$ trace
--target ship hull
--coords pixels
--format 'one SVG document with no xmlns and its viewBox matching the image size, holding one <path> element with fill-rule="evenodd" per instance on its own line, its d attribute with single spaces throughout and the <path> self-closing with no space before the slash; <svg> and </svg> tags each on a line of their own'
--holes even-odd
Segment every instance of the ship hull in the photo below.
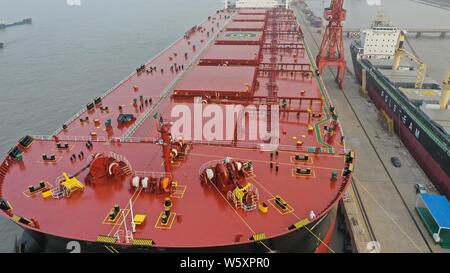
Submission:
<svg viewBox="0 0 450 273">
<path fill-rule="evenodd" d="M 266 253 L 270 251 L 274 251 L 284 253 L 321 253 L 329 251 L 329 246 L 333 233 L 336 220 L 337 210 L 336 206 L 326 214 L 320 218 L 304 227 L 276 237 L 265 240 L 262 242 L 253 242 L 216 247 L 175 248 L 170 248 L 158 247 L 156 241 L 153 247 L 132 246 L 115 244 L 113 245 L 94 242 L 75 240 L 43 233 L 33 230 L 26 229 L 18 244 L 21 248 L 20 252 L 48 252 L 52 253 L 71 252 L 94 253 L 152 253 L 156 252 L 179 253 Z M 319 241 L 316 236 L 321 239 Z"/>
<path fill-rule="evenodd" d="M 142 179 L 142 188 L 133 184 L 131 190 L 126 191 L 126 189 L 119 185 L 113 194 L 106 184 L 102 188 L 99 182 L 97 187 L 90 179 L 86 179 L 86 188 L 82 182 L 77 180 L 75 177 L 87 168 L 84 164 L 82 159 L 85 155 L 81 152 L 78 154 L 78 160 L 73 153 L 69 160 L 61 160 L 53 154 L 50 161 L 59 167 L 51 169 L 56 173 L 46 173 L 45 175 L 51 178 L 46 180 L 52 180 L 55 177 L 61 177 L 60 169 L 74 169 L 83 163 L 82 170 L 63 181 L 56 181 L 56 186 L 46 185 L 44 180 L 39 184 L 43 198 L 74 198 L 69 201 L 81 202 L 81 199 L 71 196 L 67 188 L 71 185 L 66 186 L 65 184 L 71 184 L 72 181 L 78 188 L 73 185 L 74 190 L 81 190 L 86 197 L 82 201 L 85 203 L 78 205 L 69 204 L 67 207 L 62 207 L 68 203 L 59 206 L 39 199 L 37 202 L 30 203 L 36 199 L 24 199 L 24 196 L 21 194 L 18 196 L 8 191 L 5 197 L 12 197 L 5 201 L 3 207 L 8 210 L 8 216 L 25 229 L 23 237 L 17 242 L 18 252 L 51 252 L 51 253 L 61 253 L 61 252 L 103 253 L 122 253 L 122 252 L 151 253 L 152 252 L 194 253 L 267 253 L 267 252 L 284 252 L 284 253 L 320 253 L 330 251 L 329 244 L 333 234 L 334 226 L 336 225 L 337 204 L 342 197 L 343 193 L 351 180 L 349 180 L 349 174 L 351 173 L 349 160 L 353 162 L 353 155 L 347 153 L 344 146 L 341 152 L 340 148 L 338 153 L 331 144 L 339 144 L 331 139 L 329 141 L 329 149 L 321 148 L 314 148 L 315 151 L 314 160 L 321 161 L 319 165 L 338 170 L 344 166 L 347 174 L 339 177 L 330 183 L 330 178 L 323 176 L 318 172 L 310 169 L 315 165 L 312 160 L 308 161 L 308 157 L 305 158 L 308 162 L 305 163 L 311 166 L 306 174 L 302 173 L 304 169 L 297 168 L 287 172 L 278 172 L 278 164 L 277 162 L 276 173 L 270 171 L 260 171 L 264 183 L 266 179 L 280 181 L 280 183 L 285 183 L 285 181 L 294 181 L 297 179 L 304 179 L 308 181 L 324 181 L 324 183 L 317 183 L 316 188 L 311 192 L 314 193 L 313 198 L 316 198 L 319 202 L 306 202 L 310 197 L 308 192 L 303 191 L 303 187 L 310 191 L 311 186 L 303 186 L 303 183 L 293 183 L 286 188 L 286 196 L 282 190 L 283 198 L 276 196 L 271 193 L 272 188 L 278 195 L 281 185 L 272 183 L 266 187 L 261 186 L 268 193 L 261 195 L 261 201 L 271 202 L 275 209 L 282 214 L 272 217 L 269 213 L 268 218 L 261 218 L 260 215 L 245 214 L 242 216 L 235 211 L 246 225 L 239 225 L 228 221 L 228 211 L 224 209 L 228 204 L 217 204 L 217 196 L 212 195 L 201 187 L 202 185 L 192 182 L 192 178 L 198 177 L 197 165 L 199 170 L 205 171 L 204 166 L 208 166 L 218 158 L 215 156 L 224 154 L 226 165 L 230 155 L 238 157 L 242 155 L 241 151 L 236 151 L 232 145 L 221 145 L 217 147 L 201 144 L 196 147 L 198 154 L 196 156 L 202 156 L 202 158 L 192 158 L 193 164 L 183 164 L 182 162 L 177 167 L 172 169 L 169 162 L 175 162 L 167 159 L 170 156 L 166 152 L 168 149 L 164 148 L 172 143 L 163 143 L 163 162 L 169 163 L 164 165 L 166 173 L 157 172 L 158 177 L 153 177 L 153 172 L 134 172 L 134 177 L 132 177 L 131 164 L 129 162 L 133 162 L 133 168 L 139 169 L 160 170 L 161 168 L 159 161 L 152 160 L 151 164 L 143 160 L 142 149 L 135 148 L 139 145 L 149 145 L 149 153 L 155 151 L 155 155 L 160 153 L 160 148 L 156 146 L 156 141 L 143 141 L 149 135 L 148 132 L 134 131 L 143 126 L 138 123 L 124 132 L 117 132 L 112 138 L 110 132 L 105 131 L 105 138 L 92 137 L 97 136 L 97 132 L 89 131 L 88 127 L 80 130 L 80 135 L 90 134 L 92 138 L 88 137 L 86 143 L 87 153 L 92 153 L 92 144 L 89 139 L 93 139 L 96 142 L 95 154 L 91 163 L 92 170 L 95 170 L 95 163 L 100 161 L 93 161 L 102 157 L 95 156 L 108 153 L 111 154 L 110 158 L 125 163 L 126 170 L 122 169 L 126 176 L 130 176 L 130 187 L 136 177 L 141 179 L 138 173 L 145 173 L 145 177 L 157 181 L 156 184 L 154 182 L 150 190 L 147 183 L 144 190 L 144 183 Z M 167 64 L 166 56 L 171 63 L 180 50 L 191 50 L 196 51 L 194 45 L 191 45 L 191 42 L 204 36 L 189 36 L 191 33 L 173 44 L 168 55 L 164 55 L 166 52 L 162 53 L 150 62 L 153 65 L 149 73 L 147 70 L 147 77 L 144 81 L 142 71 L 146 69 L 147 63 L 136 70 L 136 74 L 134 73 L 118 85 L 106 93 L 106 95 L 95 99 L 93 104 L 91 103 L 86 106 L 88 109 L 93 108 L 88 105 L 95 106 L 99 100 L 100 104 L 104 98 L 113 92 L 128 92 L 130 82 L 133 92 L 139 91 L 139 85 L 144 83 L 150 86 L 150 83 L 161 85 L 162 93 L 158 93 L 158 89 L 149 91 L 150 88 L 144 87 L 146 95 L 162 94 L 157 104 L 152 104 L 151 96 L 149 105 L 147 105 L 147 99 L 145 105 L 153 107 L 142 111 L 144 104 L 142 101 L 143 95 L 141 95 L 140 122 L 153 122 L 153 120 L 147 119 L 148 115 L 158 108 L 167 109 L 170 104 L 159 104 L 165 99 L 175 82 L 182 82 L 181 78 L 186 79 L 185 81 L 198 84 L 201 88 L 191 84 L 188 87 L 193 89 L 184 89 L 180 87 L 180 90 L 202 90 L 202 94 L 207 94 L 211 89 L 203 81 L 205 75 L 212 75 L 214 74 L 201 74 L 203 80 L 197 82 L 195 71 L 201 69 L 199 65 L 194 68 L 187 69 L 176 76 L 177 70 L 175 72 L 172 71 L 173 77 L 171 82 L 166 83 L 159 78 L 166 80 L 168 73 L 164 74 L 163 65 L 165 69 Z M 294 80 L 280 78 L 280 82 L 286 84 L 286 94 L 283 95 L 288 96 L 298 91 L 298 85 L 308 87 L 307 97 L 299 99 L 298 120 L 305 117 L 300 117 L 300 113 L 303 112 L 303 103 L 304 99 L 308 100 L 311 103 L 308 109 L 310 113 L 314 109 L 315 112 L 326 114 L 335 114 L 333 109 L 329 107 L 330 103 L 326 97 L 322 87 L 311 77 L 312 71 L 310 71 L 310 57 L 302 56 L 300 67 L 294 69 L 295 71 L 290 73 Z M 172 206 L 172 199 L 168 206 L 167 194 L 156 196 L 154 199 L 158 201 L 152 201 L 149 208 L 147 202 L 150 197 L 144 193 L 141 195 L 141 192 L 159 192 L 163 190 L 169 192 L 167 184 L 163 186 L 161 180 L 166 181 L 167 177 L 176 178 L 182 175 L 186 178 L 180 181 L 175 180 L 171 181 L 170 188 L 171 194 L 170 196 L 178 199 L 184 198 L 180 205 L 193 206 L 186 209 L 177 210 L 178 214 L 174 213 L 170 225 L 167 218 L 162 218 L 166 214 L 157 214 L 162 204 L 164 204 L 166 213 L 170 212 L 169 218 L 172 216 L 172 212 L 166 210 Z M 68 139 L 68 143 L 65 143 L 67 149 L 80 144 L 78 142 L 80 139 L 72 141 L 66 133 L 71 131 L 71 134 L 79 128 L 73 121 L 81 117 L 80 122 L 85 122 L 89 115 L 97 115 L 96 111 L 89 112 L 84 110 L 79 113 L 87 113 L 88 116 L 81 117 L 81 114 L 78 114 L 70 121 L 63 125 L 64 130 L 59 129 L 51 140 L 55 140 L 59 149 L 59 140 Z M 54 149 L 54 143 L 48 141 L 50 139 L 46 137 L 31 139 L 34 143 L 33 149 L 12 149 L 7 159 L 20 156 L 20 161 L 28 162 L 32 158 L 31 155 L 36 150 L 48 151 L 48 148 Z M 139 209 L 141 222 L 134 241 L 130 237 L 129 229 L 127 230 L 127 217 L 130 211 L 134 223 L 133 208 Z M 291 27 L 283 25 L 290 20 L 285 20 L 292 17 L 286 15 L 281 25 L 285 27 L 281 29 L 269 27 L 263 31 L 259 42 L 260 48 L 258 52 L 262 52 L 264 46 L 267 46 L 264 34 L 264 31 L 270 31 L 273 36 L 276 31 L 280 31 L 280 35 L 286 31 L 282 29 Z M 7 160 L 0 174 L 2 179 L 8 171 L 7 184 L 17 180 L 14 176 L 23 171 L 14 167 L 12 169 Z M 112 164 L 109 167 L 101 163 L 105 178 L 104 180 L 113 183 L 117 182 L 116 175 L 112 170 Z M 290 214 L 294 211 L 305 218 L 308 213 L 319 212 L 317 215 L 320 215 L 311 223 L 296 229 L 294 227 L 304 224 L 308 219 L 302 219 L 297 216 L 295 218 Z M 256 78 L 261 78 L 261 81 L 266 81 L 266 76 L 260 76 L 256 72 L 259 68 L 251 68 L 252 70 L 245 82 L 253 82 L 256 85 Z M 228 81 L 229 78 L 235 78 L 238 80 L 241 69 L 237 67 L 230 67 L 228 72 L 225 73 L 227 77 L 221 77 Z M 72 219 L 77 219 L 71 216 L 83 217 L 83 223 L 93 223 L 90 229 L 80 229 L 80 226 L 69 221 Z M 286 160 L 292 160 L 291 151 L 302 151 L 307 150 L 299 147 L 299 140 L 291 143 L 293 145 L 285 149 L 290 152 Z M 299 52 L 304 52 L 303 42 L 297 42 L 298 36 L 291 37 L 290 34 L 285 39 L 294 41 L 292 49 L 302 49 Z M 42 195 L 36 192 L 34 186 L 14 184 L 14 190 L 20 186 L 30 193 L 27 197 L 34 196 L 34 194 Z M 313 144 L 323 146 L 324 144 L 323 140 L 318 133 L 315 138 L 307 139 L 305 144 L 312 145 Z M 258 162 L 264 162 L 261 152 L 265 152 L 262 145 L 260 151 L 254 149 L 254 144 L 249 144 Z M 57 222 L 48 219 L 48 215 L 57 215 L 61 211 L 65 210 L 65 215 L 68 217 Z M 156 113 L 160 118 L 159 128 L 157 124 L 158 133 L 167 137 L 168 130 L 162 131 L 161 128 L 166 124 L 162 117 L 162 113 Z M 224 81 L 225 83 L 219 82 L 215 84 L 224 90 L 219 92 L 227 92 L 236 88 Z M 231 182 L 241 182 L 236 179 L 235 170 L 227 169 L 222 172 L 233 180 Z M 234 204 L 231 208 L 234 209 L 238 206 L 242 206 L 244 195 L 236 199 L 235 193 L 232 197 Z M 30 174 L 37 170 L 35 175 L 42 179 L 42 165 L 36 165 L 37 169 L 27 168 Z M 210 227 L 202 223 L 203 218 L 211 216 L 208 220 L 213 227 L 219 227 L 212 233 Z M 295 124 L 289 124 L 287 129 L 297 133 L 303 129 Z M 157 220 L 155 225 L 141 225 L 147 216 L 147 219 Z M 203 24 L 209 28 L 211 25 L 219 27 L 219 22 L 211 22 L 211 19 Z M 183 220 L 183 226 L 172 228 L 172 224 L 175 218 L 177 222 Z M 104 219 L 102 224 L 110 224 L 114 226 L 110 229 L 109 226 L 95 226 L 99 219 Z M 36 163 L 48 163 L 47 154 L 42 154 L 43 159 Z M 276 229 L 264 229 L 266 225 L 276 224 Z M 128 138 L 135 138 L 140 144 L 136 144 L 137 142 L 126 143 Z M 129 104 L 127 96 L 121 96 L 122 103 Z M 298 66 L 296 54 L 293 58 L 292 66 Z M 187 186 L 194 189 L 188 192 L 188 195 L 183 196 Z M 197 213 L 197 203 L 202 205 L 201 214 Z M 193 57 L 193 62 L 203 52 L 197 49 L 198 53 Z M 302 81 L 296 82 L 295 75 L 302 75 Z M 317 123 L 316 131 L 319 131 L 320 127 L 326 120 Z M 250 196 L 253 205 L 257 205 L 258 200 L 253 199 L 254 195 Z M 261 63 L 256 64 L 262 67 L 268 66 L 261 58 Z M 267 53 L 264 55 L 267 58 L 275 56 L 275 53 Z M 259 230 L 254 231 L 246 220 L 251 220 L 250 223 Z M 158 63 L 158 71 L 161 71 L 161 74 L 152 72 Z M 342 131 L 335 129 L 335 135 L 342 136 Z M 93 213 L 86 213 L 91 207 L 97 208 Z M 264 213 L 264 208 L 268 204 L 262 202 L 261 213 Z M 289 222 L 278 221 L 278 217 L 284 217 Z M 264 88 L 261 91 L 262 97 L 268 96 Z M 8 203 L 21 204 L 13 209 Z M 253 169 L 252 161 L 247 162 L 251 171 Z M 105 114 L 102 118 L 106 117 L 106 114 L 102 112 L 102 105 L 96 105 L 99 106 L 101 114 Z M 146 237 L 146 239 L 138 239 L 138 233 Z M 37 143 L 49 146 L 47 148 L 39 147 Z M 106 211 L 111 212 L 107 216 L 109 218 L 103 218 Z M 187 185 L 179 185 L 178 182 L 186 181 Z M 22 158 L 22 152 L 31 154 Z M 271 20 L 275 21 L 275 14 L 271 14 Z M 208 45 L 215 40 L 213 39 L 203 44 Z M 20 146 L 29 147 L 30 144 L 25 145 L 21 141 Z M 236 34 L 238 38 L 235 41 L 242 41 L 241 37 Z M 240 84 L 238 89 L 241 90 L 245 83 Z M 158 230 L 156 233 L 154 228 L 162 228 L 166 230 Z M 254 237 L 263 239 L 257 241 L 252 240 Z M 120 150 L 124 155 L 118 159 Z M 97 145 L 98 142 L 112 145 Z M 287 50 L 283 47 L 278 48 L 274 46 L 275 49 Z M 250 88 L 246 92 L 253 93 L 253 89 Z M 288 230 L 288 224 L 291 224 L 292 230 Z M 116 233 L 121 235 L 120 238 L 115 238 Z M 125 176 L 120 172 L 120 180 Z M 115 101 L 121 110 L 122 105 Z M 250 232 L 244 233 L 248 226 Z M 199 27 L 193 28 L 199 33 Z M 327 199 L 333 193 L 331 201 Z M 167 229 L 171 229 L 170 233 L 165 233 Z M 116 204 L 111 211 L 111 204 Z M 180 143 L 184 145 L 183 136 Z M 201 43 L 205 42 L 203 39 L 198 40 Z M 282 72 L 283 68 L 275 68 Z M 277 175 L 269 179 L 269 175 Z M 314 103 L 320 101 L 320 106 Z M 283 200 L 293 200 L 288 203 Z M 215 205 L 209 206 L 209 201 Z M 342 158 L 346 158 L 343 165 Z M 29 220 L 25 217 L 34 217 Z M 285 41 L 284 44 L 292 46 Z M 117 127 L 122 130 L 119 123 Z M 113 221 L 111 215 L 116 217 Z M 207 33 L 202 34 L 212 37 Z M 218 39 L 215 44 L 220 44 Z M 217 154 L 212 155 L 217 149 Z M 305 209 L 304 204 L 309 204 Z M 268 232 L 267 236 L 262 231 Z M 192 72 L 190 79 L 188 74 Z M 308 123 L 312 123 L 308 117 Z M 329 154 L 335 154 L 335 156 L 329 156 Z M 312 175 L 306 178 L 304 175 Z M 250 54 L 253 59 L 255 55 Z M 322 114 L 315 117 L 320 118 Z M 245 45 L 250 45 L 251 43 L 246 43 Z M 41 213 L 45 213 L 43 218 Z M 37 219 L 41 220 L 41 225 Z M 153 241 L 146 236 L 150 236 Z M 185 55 L 187 61 L 189 58 Z M 125 155 L 131 160 L 125 158 Z M 206 161 L 207 158 L 212 161 Z M 261 183 L 255 180 L 255 183 Z M 337 186 L 337 183 L 340 183 L 340 186 Z M 113 112 L 111 117 L 114 118 Z M 123 133 L 123 137 L 119 137 Z M 276 154 L 278 158 L 278 150 Z M 173 247 L 165 247 L 168 245 Z M 270 91 L 272 86 L 267 91 Z M 122 211 L 121 217 L 119 214 Z M 223 229 L 226 233 L 220 230 Z M 41 154 L 38 155 L 41 158 Z"/>
<path fill-rule="evenodd" d="M 384 112 L 393 120 L 394 130 L 414 158 L 440 192 L 450 198 L 450 192 L 449 173 L 450 175 L 449 157 L 441 147 L 439 147 L 423 129 L 420 125 L 416 123 L 414 118 L 409 115 L 406 108 L 414 107 L 408 105 L 398 104 L 392 94 L 386 90 L 379 81 L 374 79 L 380 75 L 375 75 L 367 72 L 366 77 L 367 83 L 366 90 L 368 95 L 376 107 Z M 352 45 L 351 49 L 352 59 L 354 67 L 355 76 L 358 83 L 361 84 L 362 80 L 362 65 L 357 59 L 357 49 Z M 392 88 L 393 92 L 398 92 L 396 89 Z"/>
</svg>

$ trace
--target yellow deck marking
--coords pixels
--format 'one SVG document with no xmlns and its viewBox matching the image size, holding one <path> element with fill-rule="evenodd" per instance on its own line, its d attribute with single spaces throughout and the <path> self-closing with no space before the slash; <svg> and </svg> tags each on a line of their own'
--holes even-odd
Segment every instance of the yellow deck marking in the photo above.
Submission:
<svg viewBox="0 0 450 273">
<path fill-rule="evenodd" d="M 129 203 L 128 201 L 124 209 L 122 210 L 128 210 L 125 213 L 125 217 L 123 217 L 119 225 L 117 222 L 113 225 L 113 226 L 108 234 L 109 237 L 111 234 L 114 230 L 117 225 L 119 226 L 119 228 L 121 227 L 127 216 L 130 211 L 128 207 L 129 207 Z M 131 197 L 132 203 L 134 206 L 134 204 L 138 198 L 142 190 L 142 188 L 140 188 L 139 191 L 134 191 L 132 196 Z M 133 197 L 137 194 L 136 198 Z M 134 201 L 133 199 L 134 198 Z"/>
<path fill-rule="evenodd" d="M 219 158 L 223 159 L 223 156 L 218 156 L 207 154 L 191 153 L 191 155 L 195 156 L 206 157 L 215 158 Z M 242 158 L 237 157 L 234 159 L 243 160 L 248 160 L 254 162 L 264 163 L 268 163 L 271 161 L 269 160 L 260 160 L 256 159 Z M 293 164 L 281 162 L 280 164 L 287 165 L 295 166 L 298 164 Z M 342 155 L 338 156 L 327 156 L 329 157 L 333 157 L 340 158 L 345 157 Z M 322 168 L 327 169 L 326 167 L 316 167 L 318 168 Z M 293 155 L 297 154 L 299 153 L 289 153 Z M 314 154 L 310 156 L 317 156 L 317 154 Z M 322 154 L 321 156 L 323 156 Z"/>
<path fill-rule="evenodd" d="M 295 211 L 295 209 L 288 204 L 283 198 L 281 198 L 286 204 L 286 208 L 287 209 L 283 210 L 276 204 L 275 198 L 271 198 L 266 201 L 271 204 L 281 215 L 285 215 L 291 213 Z"/>
<path fill-rule="evenodd" d="M 61 156 L 55 156 L 55 160 L 43 160 L 42 157 L 38 160 L 37 159 L 37 163 L 43 164 L 54 163 L 56 164 L 57 163 L 64 157 Z"/>
<path fill-rule="evenodd" d="M 36 191 L 32 193 L 28 190 L 28 189 L 22 192 L 26 197 L 31 197 L 38 193 L 42 192 L 43 189 L 47 189 L 49 190 L 54 187 L 53 186 L 52 184 L 46 181 L 38 181 L 40 182 L 44 182 L 46 186 L 43 188 Z"/>
<path fill-rule="evenodd" d="M 123 211 L 127 213 L 130 210 L 128 209 L 120 209 L 118 214 L 116 215 L 115 219 L 111 220 L 109 218 L 109 211 L 108 213 L 102 222 L 102 224 L 107 224 L 112 225 L 116 224 L 117 221 L 122 214 Z"/>
<path fill-rule="evenodd" d="M 300 163 L 304 163 L 313 165 L 313 158 L 310 156 L 308 156 L 308 160 L 307 161 L 301 160 L 296 160 L 295 158 L 295 154 L 294 156 L 290 156 L 290 159 L 291 163 L 296 164 L 294 165 L 299 165 Z"/>
<path fill-rule="evenodd" d="M 57 148 L 56 146 L 51 149 L 52 151 L 63 152 L 71 152 L 76 145 L 74 144 L 69 144 L 69 147 L 67 149 L 61 148 Z"/>
<path fill-rule="evenodd" d="M 132 244 L 133 245 L 148 247 L 151 247 L 153 244 L 153 240 L 151 239 L 135 238 L 134 237 Z"/>
<path fill-rule="evenodd" d="M 296 178 L 300 178 L 301 177 L 306 178 L 310 179 L 309 178 L 313 179 L 316 178 L 315 171 L 313 170 L 312 169 L 310 174 L 298 174 L 296 171 L 296 169 L 292 169 L 292 176 Z"/>
<path fill-rule="evenodd" d="M 165 212 L 161 212 L 156 222 L 155 227 L 155 228 L 166 229 L 171 229 L 175 218 L 176 217 L 176 213 L 175 212 L 171 212 L 169 216 L 168 220 L 166 224 L 164 224 L 161 222 L 162 218 L 162 215 L 166 213 Z"/>
</svg>

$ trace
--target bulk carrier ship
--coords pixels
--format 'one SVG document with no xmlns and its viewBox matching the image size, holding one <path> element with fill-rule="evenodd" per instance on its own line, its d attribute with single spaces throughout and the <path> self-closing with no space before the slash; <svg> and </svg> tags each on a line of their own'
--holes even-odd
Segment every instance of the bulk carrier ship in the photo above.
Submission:
<svg viewBox="0 0 450 273">
<path fill-rule="evenodd" d="M 103 95 L 94 99 L 50 136 L 25 136 L 8 152 L 0 167 L 0 206 L 2 214 L 26 231 L 15 247 L 18 252 L 44 251 L 55 252 L 328 252 L 333 250 L 329 246 L 336 220 L 337 206 L 350 183 L 356 154 L 345 149 L 343 135 L 337 113 L 328 96 L 303 39 L 302 32 L 292 11 L 286 6 L 280 6 L 274 1 L 238 1 L 235 7 L 226 7 L 192 28 L 171 45 Z M 223 126 L 232 126 L 230 140 L 195 138 L 173 132 L 176 121 L 170 114 L 177 106 L 193 110 L 211 105 L 222 110 L 232 104 L 251 106 L 266 118 L 268 133 L 255 140 L 236 137 L 240 122 L 250 123 L 255 117 L 238 110 L 239 117 Z M 242 130 L 247 134 L 254 130 L 248 126 Z M 277 112 L 276 121 L 271 117 Z M 279 130 L 272 130 L 277 123 Z M 198 132 L 193 124 L 192 131 Z"/>
<path fill-rule="evenodd" d="M 364 93 L 368 95 L 381 113 L 391 130 L 396 132 L 402 141 L 436 187 L 450 199 L 450 110 L 448 106 L 450 91 L 450 66 L 442 85 L 426 75 L 426 64 L 413 54 L 407 51 L 405 46 L 406 34 L 401 30 L 391 24 L 386 16 L 380 15 L 374 22 L 371 29 L 361 31 L 360 40 L 353 41 L 350 48 L 356 78 Z"/>
</svg>

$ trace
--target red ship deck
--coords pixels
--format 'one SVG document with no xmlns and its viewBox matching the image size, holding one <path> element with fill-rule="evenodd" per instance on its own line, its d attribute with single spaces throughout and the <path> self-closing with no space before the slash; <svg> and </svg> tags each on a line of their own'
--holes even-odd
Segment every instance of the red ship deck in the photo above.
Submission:
<svg viewBox="0 0 450 273">
<path fill-rule="evenodd" d="M 325 127 L 330 125 L 330 101 L 311 70 L 311 61 L 304 50 L 288 49 L 280 50 L 262 49 L 272 42 L 271 36 L 258 32 L 249 39 L 255 46 L 230 45 L 216 46 L 221 41 L 238 41 L 249 37 L 224 38 L 228 32 L 218 32 L 228 26 L 233 18 L 269 18 L 257 10 L 241 10 L 240 13 L 254 13 L 258 15 L 230 14 L 231 19 L 225 19 L 224 13 L 215 14 L 213 19 L 200 25 L 205 28 L 192 33 L 189 38 L 182 38 L 146 64 L 146 68 L 157 66 L 156 72 L 134 74 L 103 97 L 101 105 L 110 107 L 109 111 L 101 111 L 99 104 L 92 113 L 83 111 L 67 124 L 67 129 L 57 133 L 59 140 L 70 145 L 68 151 L 58 150 L 52 137 L 36 137 L 31 145 L 23 151 L 23 161 L 18 161 L 8 157 L 0 168 L 0 196 L 12 205 L 12 214 L 39 222 L 39 228 L 27 227 L 46 233 L 64 237 L 95 242 L 98 235 L 113 236 L 118 230 L 125 232 L 125 224 L 130 229 L 130 200 L 135 214 L 145 214 L 145 222 L 137 226 L 134 238 L 153 240 L 157 247 L 195 247 L 218 246 L 246 243 L 255 233 L 264 233 L 268 239 L 289 232 L 288 227 L 300 221 L 309 222 L 321 217 L 337 204 L 348 184 L 348 178 L 340 175 L 345 166 L 345 148 L 340 140 L 342 133 L 339 125 L 328 140 L 324 136 Z M 133 175 L 149 176 L 164 172 L 161 147 L 155 117 L 160 116 L 166 121 L 174 121 L 170 114 L 174 106 L 183 105 L 193 109 L 194 96 L 201 96 L 208 104 L 217 103 L 223 108 L 230 103 L 264 105 L 269 97 L 280 105 L 280 136 L 277 156 L 267 150 L 261 139 L 232 141 L 202 139 L 191 142 L 192 148 L 185 158 L 174 163 L 171 178 L 178 182 L 176 192 L 156 194 L 141 189 L 135 190 L 130 185 Z M 245 178 L 259 190 L 259 201 L 268 204 L 268 212 L 238 210 L 213 184 L 200 184 L 199 173 L 207 165 L 222 160 L 226 157 L 253 162 L 253 173 Z M 124 156 L 132 167 L 133 174 L 121 179 L 104 179 L 90 184 L 86 178 L 90 169 L 82 170 L 89 162 L 90 154 L 111 152 Z M 86 187 L 63 199 L 43 198 L 40 192 L 29 195 L 28 187 L 44 180 L 49 188 L 56 186 L 56 179 L 64 172 L 76 176 Z M 246 60 L 254 57 L 255 51 L 260 57 L 255 65 L 204 66 L 195 64 L 201 59 Z M 123 105 L 122 113 L 133 113 L 138 120 L 123 129 L 117 125 L 118 106 Z M 173 205 L 168 225 L 161 225 L 160 218 L 165 197 L 171 197 Z M 115 204 L 119 205 L 125 216 L 114 222 L 107 221 L 108 213 Z M 274 202 L 276 196 L 282 197 L 290 207 L 285 211 L 280 210 Z M 280 38 L 280 44 L 302 44 L 297 36 Z M 311 168 L 311 173 L 307 175 L 296 174 L 296 168 Z M 47 162 L 42 160 L 42 154 L 55 154 L 55 160 Z M 275 96 L 270 86 L 271 74 L 275 79 L 277 88 Z M 295 161 L 295 155 L 309 155 L 308 161 Z M 103 122 L 112 118 L 112 130 L 106 130 Z M 174 62 L 184 66 L 178 71 L 170 72 Z M 144 99 L 153 98 L 152 103 L 140 103 L 141 94 Z M 93 140 L 93 149 L 86 148 L 86 140 Z M 80 123 L 79 119 L 89 116 L 89 122 Z M 78 155 L 84 153 L 82 157 L 70 160 L 72 154 Z M 330 179 L 334 171 L 338 174 L 336 180 Z M 125 245 L 129 244 L 122 239 L 115 243 Z M 273 56 L 278 60 L 277 64 L 270 63 Z M 138 106 L 131 105 L 134 98 L 138 100 Z M 97 139 L 90 136 L 92 131 L 97 132 Z M 309 219 L 311 210 L 317 218 Z M 236 242 L 236 236 L 242 235 L 240 242 Z M 270 161 L 279 166 L 270 168 Z M 250 134 L 251 128 L 245 127 L 245 132 Z M 100 124 L 95 125 L 95 118 L 100 119 Z M 174 96 L 182 92 L 182 97 Z M 247 122 L 253 118 L 246 117 Z"/>
<path fill-rule="evenodd" d="M 196 145 L 186 163 L 182 163 L 173 173 L 185 190 L 182 198 L 173 198 L 174 205 L 172 210 L 181 218 L 174 222 L 170 228 L 154 228 L 160 213 L 164 211 L 163 202 L 165 195 L 156 195 L 142 191 L 132 192 L 128 181 L 108 182 L 87 186 L 84 192 L 76 193 L 68 199 L 58 200 L 48 200 L 41 198 L 40 193 L 28 198 L 24 193 L 29 185 L 41 180 L 53 184 L 56 178 L 64 171 L 75 172 L 88 163 L 84 160 L 72 163 L 68 160 L 70 153 L 64 152 L 58 153 L 58 162 L 46 164 L 38 162 L 43 151 L 54 151 L 55 144 L 51 141 L 35 142 L 26 152 L 22 166 L 18 164 L 12 166 L 3 186 L 3 197 L 7 197 L 18 215 L 32 217 L 39 221 L 41 230 L 60 236 L 81 240 L 95 241 L 98 235 L 113 235 L 118 229 L 124 227 L 118 223 L 108 223 L 105 219 L 114 204 L 118 204 L 129 213 L 129 200 L 134 201 L 133 208 L 135 214 L 144 213 L 147 219 L 144 225 L 138 227 L 134 237 L 152 239 L 160 246 L 169 247 L 195 247 L 232 244 L 238 232 L 244 232 L 244 238 L 248 238 L 257 232 L 265 232 L 269 237 L 287 232 L 287 227 L 302 219 L 307 218 L 311 209 L 317 212 L 327 209 L 328 203 L 336 194 L 341 182 L 329 183 L 330 171 L 342 168 L 343 156 L 335 155 L 323 155 L 315 156 L 306 164 L 294 164 L 291 159 L 294 153 L 281 151 L 279 155 L 280 172 L 269 169 L 269 153 L 263 153 L 256 149 L 220 147 Z M 209 161 L 220 160 L 229 155 L 236 159 L 252 159 L 257 171 L 250 181 L 260 188 L 261 200 L 269 200 L 280 194 L 295 210 L 285 215 L 271 206 L 268 214 L 262 214 L 256 211 L 251 213 L 239 213 L 245 221 L 241 220 L 236 213 L 213 187 L 203 188 L 197 178 L 200 166 Z M 136 171 L 162 171 L 160 161 L 151 159 L 161 157 L 160 148 L 157 144 L 130 143 L 107 145 L 100 143 L 94 143 L 95 152 L 108 152 L 112 150 L 127 157 Z M 313 166 L 315 171 L 311 177 L 296 178 L 292 176 L 292 169 L 298 166 Z M 71 142 L 75 151 L 83 151 L 83 142 Z M 296 193 L 296 197 L 289 193 Z"/>
</svg>

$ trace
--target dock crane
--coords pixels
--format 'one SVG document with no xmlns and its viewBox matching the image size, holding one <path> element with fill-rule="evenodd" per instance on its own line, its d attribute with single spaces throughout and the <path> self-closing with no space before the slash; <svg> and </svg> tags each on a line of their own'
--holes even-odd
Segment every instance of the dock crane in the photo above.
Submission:
<svg viewBox="0 0 450 273">
<path fill-rule="evenodd" d="M 442 110 L 446 110 L 447 108 L 450 95 L 450 63 L 449 61 L 449 65 L 443 84 L 442 93 L 440 101 L 440 109 Z"/>
<path fill-rule="evenodd" d="M 325 30 L 319 53 L 316 58 L 316 62 L 319 72 L 322 73 L 324 66 L 338 66 L 338 72 L 336 77 L 336 81 L 341 89 L 343 88 L 344 76 L 345 76 L 346 62 L 344 53 L 343 30 L 342 23 L 346 18 L 346 11 L 343 7 L 344 0 L 332 0 L 330 7 L 324 10 L 324 18 L 329 22 Z"/>
<path fill-rule="evenodd" d="M 406 38 L 405 33 L 401 32 L 399 37 L 399 41 L 397 47 L 394 57 L 392 69 L 395 70 L 399 70 L 402 58 L 408 58 L 413 62 L 418 65 L 418 73 L 416 78 L 415 87 L 415 88 L 419 89 L 422 88 L 425 78 L 427 67 L 427 65 L 421 61 L 418 57 L 411 53 L 407 51 L 404 47 L 404 43 Z"/>
</svg>

